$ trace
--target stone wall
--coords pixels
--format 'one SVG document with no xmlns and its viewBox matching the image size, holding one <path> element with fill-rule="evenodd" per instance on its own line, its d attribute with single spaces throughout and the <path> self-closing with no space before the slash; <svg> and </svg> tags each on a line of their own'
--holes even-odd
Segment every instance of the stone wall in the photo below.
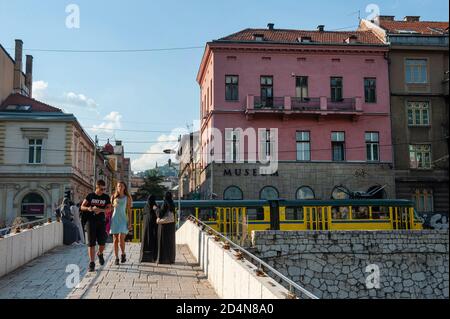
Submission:
<svg viewBox="0 0 450 319">
<path fill-rule="evenodd" d="M 329 299 L 366 298 L 449 298 L 449 230 L 428 230 L 426 231 L 386 231 L 372 232 L 368 231 L 310 232 L 257 231 L 252 233 L 252 243 L 255 254 L 262 258 L 279 271 L 321 298 Z M 379 274 L 379 288 L 376 284 L 376 272 L 378 268 Z M 368 288 L 366 282 L 375 288 Z"/>
</svg>

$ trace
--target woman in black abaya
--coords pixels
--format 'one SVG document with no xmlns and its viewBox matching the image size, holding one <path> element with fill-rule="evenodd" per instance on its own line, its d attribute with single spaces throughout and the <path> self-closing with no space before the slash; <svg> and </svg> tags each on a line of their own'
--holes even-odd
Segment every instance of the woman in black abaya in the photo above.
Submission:
<svg viewBox="0 0 450 319">
<path fill-rule="evenodd" d="M 158 232 L 158 226 L 156 222 L 157 218 L 157 213 L 158 207 L 154 196 L 150 195 L 144 208 L 143 221 L 143 228 L 142 237 L 140 258 L 140 262 L 147 262 L 152 263 L 156 261 L 158 254 L 158 240 L 157 236 Z"/>
<path fill-rule="evenodd" d="M 175 235 L 176 227 L 176 222 L 168 224 L 162 224 L 158 225 L 158 249 L 157 264 L 171 264 L 175 263 L 176 249 Z M 168 191 L 165 196 L 164 202 L 160 210 L 158 218 L 162 218 L 166 217 L 170 210 L 175 216 L 175 205 L 172 198 L 172 194 Z"/>
</svg>

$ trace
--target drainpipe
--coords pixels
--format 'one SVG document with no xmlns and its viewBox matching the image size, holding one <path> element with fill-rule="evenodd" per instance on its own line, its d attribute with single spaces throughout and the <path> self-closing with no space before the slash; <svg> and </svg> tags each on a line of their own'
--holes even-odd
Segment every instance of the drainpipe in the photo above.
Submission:
<svg viewBox="0 0 450 319">
<path fill-rule="evenodd" d="M 390 111 L 389 120 L 391 135 L 391 149 L 392 167 L 394 178 L 394 183 L 393 187 L 394 197 L 397 198 L 396 183 L 396 167 L 395 163 L 394 138 L 394 132 L 392 118 L 393 111 L 392 106 L 392 102 L 391 81 L 391 66 L 390 51 L 385 53 L 384 58 L 385 59 L 388 66 L 388 76 L 389 98 L 389 109 Z"/>
</svg>

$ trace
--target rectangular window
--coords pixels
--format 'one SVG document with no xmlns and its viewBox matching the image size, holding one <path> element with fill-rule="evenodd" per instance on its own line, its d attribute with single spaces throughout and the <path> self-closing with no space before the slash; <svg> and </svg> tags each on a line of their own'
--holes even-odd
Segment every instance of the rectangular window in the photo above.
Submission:
<svg viewBox="0 0 450 319">
<path fill-rule="evenodd" d="M 310 161 L 311 159 L 310 136 L 310 132 L 308 131 L 299 131 L 296 133 L 297 149 L 297 160 L 300 161 Z"/>
<path fill-rule="evenodd" d="M 300 76 L 296 77 L 296 97 L 300 98 L 303 100 L 308 98 L 308 77 L 304 76 Z"/>
<path fill-rule="evenodd" d="M 428 79 L 427 66 L 428 62 L 427 59 L 406 59 L 405 64 L 406 73 L 405 71 L 406 79 L 406 83 L 413 84 L 424 84 L 428 83 Z"/>
<path fill-rule="evenodd" d="M 341 77 L 331 77 L 331 84 L 330 82 L 331 88 L 331 100 L 334 102 L 341 102 L 343 99 L 343 78 Z"/>
<path fill-rule="evenodd" d="M 335 161 L 345 161 L 345 133 L 343 132 L 332 132 L 332 160 Z"/>
<path fill-rule="evenodd" d="M 233 162 L 233 163 L 241 161 L 240 160 L 240 135 L 238 130 L 229 129 L 225 129 L 225 158 L 227 163 Z"/>
<path fill-rule="evenodd" d="M 377 132 L 366 132 L 365 137 L 366 145 L 367 161 L 374 162 L 378 162 L 380 157 L 379 142 L 379 133 Z"/>
<path fill-rule="evenodd" d="M 429 145 L 409 145 L 410 161 L 410 167 L 413 169 L 431 169 L 431 145 L 427 144 Z"/>
<path fill-rule="evenodd" d="M 42 148 L 43 142 L 42 144 L 42 139 L 29 139 L 29 164 L 40 164 L 42 160 Z"/>
<path fill-rule="evenodd" d="M 376 79 L 374 78 L 365 78 L 364 80 L 365 100 L 366 103 L 376 103 L 377 99 L 376 94 Z"/>
<path fill-rule="evenodd" d="M 430 125 L 430 107 L 429 102 L 419 102 L 415 101 L 413 102 L 408 102 L 407 105 L 408 111 L 407 109 L 408 115 L 408 125 L 411 126 L 426 126 Z"/>
<path fill-rule="evenodd" d="M 261 76 L 260 83 L 261 99 L 262 107 L 273 107 L 273 96 L 274 98 L 273 91 L 273 77 L 271 76 Z"/>
<path fill-rule="evenodd" d="M 415 208 L 417 212 L 423 213 L 428 212 L 433 212 L 434 210 L 434 204 L 433 191 L 430 189 L 417 189 L 413 195 L 412 194 L 412 199 L 415 204 Z"/>
<path fill-rule="evenodd" d="M 239 77 L 235 75 L 227 75 L 225 78 L 225 97 L 226 101 L 238 101 L 239 99 Z"/>
</svg>

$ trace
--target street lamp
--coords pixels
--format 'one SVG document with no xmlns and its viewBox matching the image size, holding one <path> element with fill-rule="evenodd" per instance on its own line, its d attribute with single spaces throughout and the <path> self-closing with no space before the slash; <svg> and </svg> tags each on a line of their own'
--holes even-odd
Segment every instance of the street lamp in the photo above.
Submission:
<svg viewBox="0 0 450 319">
<path fill-rule="evenodd" d="M 179 226 L 181 215 L 181 195 L 180 197 L 181 192 L 180 190 L 181 184 L 181 177 L 179 173 L 178 176 L 178 224 Z M 177 154 L 177 151 L 172 149 L 166 149 L 162 151 L 164 152 L 162 153 L 169 154 L 167 155 Z M 169 158 L 169 164 L 171 167 L 171 162 Z"/>
</svg>

